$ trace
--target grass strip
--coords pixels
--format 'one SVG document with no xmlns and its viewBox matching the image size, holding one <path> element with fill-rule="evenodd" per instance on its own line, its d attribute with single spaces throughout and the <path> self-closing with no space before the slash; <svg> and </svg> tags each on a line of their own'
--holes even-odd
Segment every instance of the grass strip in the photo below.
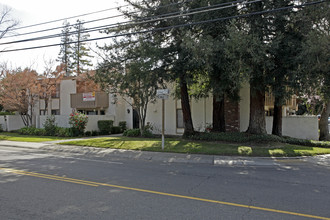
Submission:
<svg viewBox="0 0 330 220">
<path fill-rule="evenodd" d="M 259 143 L 253 144 L 249 143 L 249 145 L 237 143 L 211 142 L 186 140 L 181 138 L 166 138 L 164 152 L 161 148 L 161 140 L 154 138 L 140 138 L 118 137 L 109 137 L 107 138 L 100 138 L 85 140 L 79 140 L 60 143 L 66 145 L 73 145 L 106 148 L 116 149 L 135 150 L 161 152 L 186 153 L 191 154 L 204 154 L 213 155 L 236 156 L 246 156 L 269 157 L 275 156 L 280 157 L 312 156 L 324 154 L 330 154 L 330 148 L 312 147 L 282 143 L 265 143 L 261 144 Z"/>
<path fill-rule="evenodd" d="M 72 137 L 68 138 L 64 137 L 44 136 L 34 136 L 22 135 L 15 133 L 4 132 L 0 133 L 0 140 L 16 141 L 23 142 L 41 142 L 54 141 L 59 140 L 72 139 Z"/>
</svg>

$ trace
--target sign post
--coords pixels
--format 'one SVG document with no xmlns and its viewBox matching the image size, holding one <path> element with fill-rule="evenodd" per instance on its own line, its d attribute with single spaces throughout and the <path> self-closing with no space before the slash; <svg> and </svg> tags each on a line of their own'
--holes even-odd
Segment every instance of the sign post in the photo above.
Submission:
<svg viewBox="0 0 330 220">
<path fill-rule="evenodd" d="M 165 99 L 162 99 L 162 150 L 164 150 L 165 140 L 165 136 L 164 138 L 165 134 L 165 125 L 164 127 L 165 120 Z"/>
<path fill-rule="evenodd" d="M 169 91 L 169 89 L 159 89 L 156 94 L 158 99 L 162 99 L 162 150 L 164 150 L 165 140 L 165 99 L 168 99 Z"/>
</svg>

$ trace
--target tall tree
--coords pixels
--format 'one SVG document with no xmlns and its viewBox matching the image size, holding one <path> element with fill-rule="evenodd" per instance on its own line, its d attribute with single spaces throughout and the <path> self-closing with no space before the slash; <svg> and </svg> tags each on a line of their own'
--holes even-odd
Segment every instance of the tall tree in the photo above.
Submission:
<svg viewBox="0 0 330 220">
<path fill-rule="evenodd" d="M 93 57 L 90 54 L 90 50 L 86 41 L 89 37 L 90 36 L 86 30 L 83 25 L 83 21 L 77 20 L 76 24 L 74 26 L 74 33 L 73 37 L 74 45 L 73 43 L 71 58 L 72 56 L 72 65 L 74 70 L 78 75 L 84 72 L 86 72 L 88 67 L 92 66 L 92 61 L 89 59 Z"/>
<path fill-rule="evenodd" d="M 129 25 L 120 30 L 120 33 L 126 33 L 135 32 L 134 36 L 136 36 L 136 32 L 139 32 L 139 39 L 143 39 L 145 41 L 152 41 L 156 50 L 157 57 L 160 57 L 158 69 L 163 71 L 163 75 L 167 75 L 172 82 L 177 82 L 180 92 L 179 92 L 181 100 L 184 125 L 184 135 L 189 135 L 194 133 L 193 121 L 192 121 L 188 90 L 188 86 L 193 77 L 193 71 L 195 67 L 192 61 L 192 54 L 190 49 L 183 44 L 184 39 L 189 39 L 190 35 L 189 28 L 172 28 L 173 25 L 184 24 L 188 22 L 190 18 L 187 16 L 177 16 L 167 19 L 162 19 L 164 14 L 171 13 L 180 14 L 187 10 L 189 3 L 178 1 L 180 0 L 157 0 L 155 1 L 143 0 L 136 3 L 130 0 L 126 0 L 133 9 L 139 12 L 132 13 L 128 11 L 123 12 L 134 24 Z"/>
<path fill-rule="evenodd" d="M 36 84 L 38 75 L 34 70 L 27 69 L 19 70 L 7 71 L 5 76 L 0 82 L 0 102 L 6 110 L 13 111 L 18 111 L 26 127 L 32 125 L 33 114 L 32 110 L 38 99 L 38 88 Z"/>
<path fill-rule="evenodd" d="M 65 21 L 64 21 L 62 30 L 61 41 L 61 45 L 60 50 L 57 61 L 58 61 L 65 65 L 65 70 L 66 76 L 70 76 L 72 74 L 73 68 L 72 60 L 71 59 L 73 51 L 71 44 L 73 39 L 72 38 L 72 31 L 71 33 L 72 26 L 69 22 Z"/>
<path fill-rule="evenodd" d="M 268 56 L 270 64 L 267 70 L 267 76 L 269 83 L 271 92 L 275 99 L 274 104 L 274 114 L 273 119 L 272 134 L 280 136 L 282 135 L 282 109 L 287 99 L 291 97 L 295 90 L 299 89 L 296 79 L 296 71 L 298 64 L 297 57 L 301 50 L 302 32 L 300 25 L 301 21 L 297 19 L 297 13 L 301 13 L 301 9 L 291 10 L 293 9 L 282 12 L 267 15 L 270 25 L 269 27 L 271 36 L 269 44 Z M 282 1 L 270 1 L 270 8 L 273 9 L 291 6 L 294 4 L 289 0 L 284 0 Z"/>
<path fill-rule="evenodd" d="M 268 63 L 267 60 L 267 51 L 270 34 L 268 28 L 269 25 L 262 15 L 256 15 L 254 16 L 247 16 L 246 18 L 237 20 L 230 27 L 230 39 L 228 43 L 233 48 L 228 48 L 227 52 L 229 57 L 236 58 L 239 64 L 236 68 L 236 71 L 242 71 L 248 79 L 250 86 L 250 104 L 249 125 L 247 131 L 248 133 L 259 134 L 266 134 L 266 128 L 265 115 L 264 108 L 265 104 L 266 78 L 266 71 Z M 267 2 L 262 1 L 251 4 L 242 2 L 239 13 L 243 15 L 255 11 L 261 11 L 267 8 Z"/>
<path fill-rule="evenodd" d="M 309 30 L 304 39 L 300 59 L 299 72 L 301 75 L 301 82 L 306 92 L 312 91 L 316 94 L 321 96 L 323 104 L 319 125 L 320 131 L 320 140 L 330 140 L 328 125 L 328 118 L 330 115 L 330 62 L 329 64 L 330 56 L 330 28 L 329 24 L 330 20 L 330 14 L 329 5 L 325 2 L 310 9 L 304 16 L 304 20 L 307 20 L 311 25 L 307 26 Z"/>
<path fill-rule="evenodd" d="M 202 78 L 208 77 L 208 80 L 204 80 L 204 85 L 202 88 L 206 89 L 201 94 L 208 94 L 212 93 L 213 97 L 213 115 L 212 130 L 224 132 L 226 130 L 225 121 L 225 115 L 224 108 L 225 96 L 229 98 L 233 101 L 237 101 L 239 99 L 238 94 L 240 83 L 240 76 L 239 72 L 232 71 L 231 67 L 236 60 L 226 55 L 226 46 L 229 46 L 228 41 L 229 34 L 227 28 L 230 24 L 230 20 L 223 20 L 225 21 L 212 22 L 207 24 L 197 25 L 193 26 L 193 33 L 190 41 L 194 40 L 194 44 L 191 45 L 195 60 L 199 60 L 200 68 L 199 66 L 200 72 L 205 73 Z M 193 16 L 193 21 L 198 22 L 208 20 L 216 19 L 220 17 L 226 17 L 236 15 L 238 10 L 238 4 L 229 5 L 233 2 L 229 0 L 200 0 L 198 1 L 193 1 L 191 6 L 192 10 L 196 10 L 200 8 L 213 8 L 221 6 L 226 6 L 230 5 L 232 7 L 227 7 L 216 10 L 212 10 L 205 13 L 199 13 Z M 198 85 L 201 83 L 197 81 Z"/>
<path fill-rule="evenodd" d="M 139 118 L 141 135 L 145 129 L 145 120 L 146 120 L 148 104 L 156 101 L 156 90 L 163 86 L 163 78 L 162 73 L 164 72 L 158 70 L 159 61 L 155 46 L 151 41 L 138 40 L 133 44 L 129 42 L 115 42 L 114 44 L 103 47 L 103 49 L 107 58 L 103 60 L 103 62 L 99 64 L 96 74 L 94 77 L 95 81 L 99 83 L 109 92 L 116 95 L 119 95 L 124 98 L 127 103 L 132 106 L 133 109 L 137 111 Z"/>
</svg>

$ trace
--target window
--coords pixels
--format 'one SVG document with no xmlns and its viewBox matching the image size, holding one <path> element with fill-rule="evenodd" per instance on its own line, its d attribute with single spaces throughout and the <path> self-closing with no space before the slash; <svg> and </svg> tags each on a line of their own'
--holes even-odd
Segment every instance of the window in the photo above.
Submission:
<svg viewBox="0 0 330 220">
<path fill-rule="evenodd" d="M 87 111 L 87 115 L 98 115 L 98 112 L 96 111 Z"/>
<path fill-rule="evenodd" d="M 54 110 L 51 110 L 51 115 L 60 115 L 60 110 L 58 109 Z"/>
<path fill-rule="evenodd" d="M 54 92 L 53 90 L 51 96 L 53 98 L 60 98 L 60 84 L 56 84 L 56 88 Z"/>
<path fill-rule="evenodd" d="M 105 111 L 104 110 L 100 110 L 100 115 L 105 115 Z"/>
<path fill-rule="evenodd" d="M 183 118 L 183 114 L 182 109 L 177 109 L 176 112 L 176 116 L 177 128 L 184 128 Z"/>
<path fill-rule="evenodd" d="M 45 110 L 40 110 L 40 115 L 45 115 Z"/>
</svg>

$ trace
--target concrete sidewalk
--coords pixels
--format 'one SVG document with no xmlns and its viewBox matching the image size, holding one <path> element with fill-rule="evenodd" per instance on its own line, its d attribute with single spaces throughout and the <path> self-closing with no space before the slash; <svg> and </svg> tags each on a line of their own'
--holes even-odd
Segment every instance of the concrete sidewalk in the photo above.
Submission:
<svg viewBox="0 0 330 220">
<path fill-rule="evenodd" d="M 136 159 L 150 161 L 157 161 L 169 163 L 205 164 L 228 166 L 281 166 L 287 163 L 311 163 L 324 166 L 330 166 L 330 155 L 323 155 L 312 157 L 281 158 L 257 157 L 248 157 L 226 156 L 207 155 L 195 154 L 184 154 L 160 152 L 136 151 L 130 150 L 112 149 L 89 147 L 66 145 L 58 145 L 53 142 L 44 143 L 26 142 L 4 141 L 0 141 L 0 146 L 14 147 L 38 150 L 61 152 L 77 154 L 79 155 L 92 156 L 107 158 L 115 158 Z"/>
</svg>

